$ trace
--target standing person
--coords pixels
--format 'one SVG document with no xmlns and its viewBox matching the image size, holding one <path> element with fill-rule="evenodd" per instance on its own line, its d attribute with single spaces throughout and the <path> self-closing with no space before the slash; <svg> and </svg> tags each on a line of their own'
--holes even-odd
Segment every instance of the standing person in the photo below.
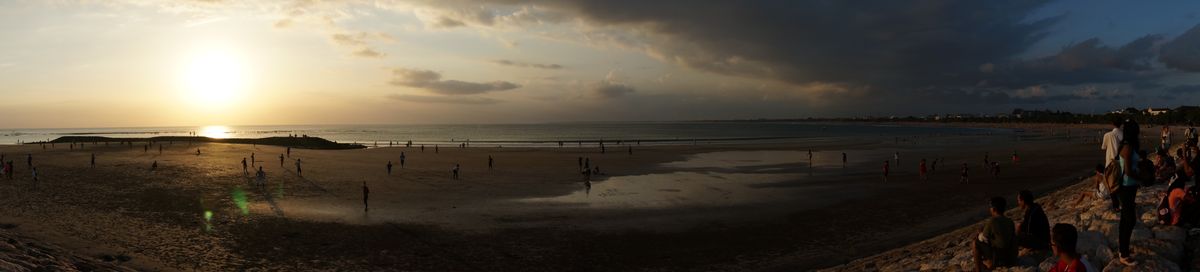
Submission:
<svg viewBox="0 0 1200 272">
<path fill-rule="evenodd" d="M 811 149 L 808 149 L 808 152 L 807 152 L 809 164 L 810 166 L 812 165 L 813 153 Z"/>
<path fill-rule="evenodd" d="M 847 155 L 844 151 L 842 154 L 842 164 L 843 168 L 845 168 L 847 164 Z"/>
<path fill-rule="evenodd" d="M 1169 126 L 1165 125 L 1161 127 L 1160 144 L 1160 149 L 1166 150 L 1170 148 L 1171 132 L 1169 128 Z"/>
<path fill-rule="evenodd" d="M 90 168 L 95 168 L 96 162 L 95 163 L 96 159 L 95 153 L 92 153 L 91 155 L 90 164 Z"/>
<path fill-rule="evenodd" d="M 386 167 L 388 176 L 389 175 L 391 175 L 392 171 L 393 165 L 391 161 L 388 161 Z"/>
<path fill-rule="evenodd" d="M 592 168 L 589 166 L 591 166 L 590 162 L 590 158 L 585 158 L 584 163 L 584 168 Z"/>
<path fill-rule="evenodd" d="M 259 166 L 257 171 L 256 172 L 256 181 L 258 186 L 262 186 L 266 184 L 266 175 L 261 166 Z"/>
<path fill-rule="evenodd" d="M 300 159 L 297 159 L 295 163 L 297 175 L 300 176 L 302 176 L 302 167 L 301 169 L 302 163 Z"/>
<path fill-rule="evenodd" d="M 885 160 L 883 164 L 882 175 L 883 181 L 886 182 L 888 181 L 888 177 L 890 169 L 890 161 Z"/>
<path fill-rule="evenodd" d="M 403 169 L 405 166 L 406 156 L 405 152 L 402 152 L 400 155 L 400 165 Z"/>
<path fill-rule="evenodd" d="M 255 155 L 253 152 L 250 157 L 250 164 L 252 167 L 255 166 L 256 162 Z"/>
<path fill-rule="evenodd" d="M 279 160 L 280 162 L 280 167 L 284 167 L 284 154 L 280 154 Z"/>
<path fill-rule="evenodd" d="M 1032 192 L 1028 190 L 1022 190 L 1018 192 L 1017 200 L 1018 206 L 1022 211 L 1022 220 L 1016 226 L 1016 242 L 1019 247 L 1040 250 L 1049 249 L 1050 235 L 1050 224 L 1041 206 L 1034 202 L 1034 197 Z"/>
<path fill-rule="evenodd" d="M 36 167 L 32 167 L 31 170 L 33 181 L 35 181 L 35 182 L 39 180 L 38 177 L 38 172 Z"/>
<path fill-rule="evenodd" d="M 362 191 L 364 208 L 364 212 L 368 212 L 369 210 L 369 206 L 368 202 L 369 196 L 369 189 L 365 181 L 363 181 L 362 186 Z"/>
<path fill-rule="evenodd" d="M 1122 264 L 1133 266 L 1137 263 L 1133 258 L 1130 248 L 1130 241 L 1133 229 L 1138 220 L 1136 211 L 1137 207 L 1135 201 L 1139 183 L 1135 176 L 1138 170 L 1136 166 L 1140 159 L 1134 150 L 1133 139 L 1127 139 L 1122 142 L 1118 163 L 1121 167 L 1121 183 L 1117 191 L 1120 205 L 1119 241 L 1119 259 Z M 1124 130 L 1129 131 L 1130 127 L 1125 127 Z"/>
<path fill-rule="evenodd" d="M 439 147 L 436 143 L 435 146 L 435 154 L 439 153 Z"/>
<path fill-rule="evenodd" d="M 490 154 L 488 157 L 488 166 L 489 170 L 492 170 L 493 168 L 494 160 L 492 156 Z"/>
<path fill-rule="evenodd" d="M 1104 167 L 1109 167 L 1119 156 L 1124 135 L 1122 128 L 1122 121 L 1114 119 L 1112 123 L 1113 129 L 1103 135 L 1101 149 L 1105 151 L 1105 162 Z M 1109 195 L 1114 210 L 1120 208 L 1119 203 L 1119 198 L 1117 193 L 1113 192 Z"/>
<path fill-rule="evenodd" d="M 896 162 L 895 164 L 899 167 L 900 163 L 900 159 L 899 152 L 895 152 L 894 157 L 894 158 Z"/>
<path fill-rule="evenodd" d="M 928 179 L 927 170 L 926 159 L 922 158 L 919 165 L 919 175 L 921 180 L 923 181 L 927 181 Z"/>
<path fill-rule="evenodd" d="M 290 145 L 289 147 L 286 147 L 286 153 L 287 157 L 291 158 L 290 157 L 291 149 Z"/>
<path fill-rule="evenodd" d="M 999 174 L 1000 168 L 999 162 L 992 162 L 991 169 L 993 176 L 994 179 L 998 179 L 999 178 Z"/>
<path fill-rule="evenodd" d="M 241 162 L 241 164 L 243 167 L 243 169 L 244 175 L 248 175 L 248 168 L 247 159 L 245 158 L 243 158 Z"/>
<path fill-rule="evenodd" d="M 632 146 L 627 146 L 628 151 L 628 155 L 633 155 Z"/>
<path fill-rule="evenodd" d="M 939 158 L 935 158 L 932 163 L 930 168 L 930 172 L 932 173 L 936 173 L 936 168 L 937 164 L 940 159 Z"/>
<path fill-rule="evenodd" d="M 989 158 L 989 152 L 985 152 L 984 160 L 983 161 L 985 166 L 990 166 L 991 164 L 991 162 Z"/>
<path fill-rule="evenodd" d="M 976 271 L 988 271 L 995 268 L 1014 265 L 1017 253 L 1017 249 L 1014 243 L 1015 230 L 1013 221 L 1003 215 L 1006 208 L 1006 200 L 1002 197 L 993 197 L 990 202 L 989 212 L 991 216 L 985 221 L 982 231 L 978 235 L 973 244 L 973 257 L 976 267 Z"/>
<path fill-rule="evenodd" d="M 423 143 L 421 146 L 420 144 L 420 149 L 422 153 L 425 151 L 425 146 Z"/>
<path fill-rule="evenodd" d="M 1070 224 L 1061 223 L 1054 225 L 1051 234 L 1050 246 L 1054 254 L 1059 259 L 1047 272 L 1097 272 L 1092 268 L 1086 263 L 1082 261 L 1082 256 L 1076 251 L 1078 235 L 1076 228 Z"/>
<path fill-rule="evenodd" d="M 964 184 L 970 183 L 969 182 L 969 171 L 968 164 L 964 162 L 962 165 L 960 177 L 960 182 Z"/>
<path fill-rule="evenodd" d="M 455 165 L 452 169 L 452 177 L 454 180 L 458 180 L 459 178 L 460 165 L 459 164 L 455 164 Z"/>
</svg>

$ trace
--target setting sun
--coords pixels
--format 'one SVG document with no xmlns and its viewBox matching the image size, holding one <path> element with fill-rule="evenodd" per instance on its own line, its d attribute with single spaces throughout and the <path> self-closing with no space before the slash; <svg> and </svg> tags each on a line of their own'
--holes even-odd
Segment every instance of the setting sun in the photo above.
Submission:
<svg viewBox="0 0 1200 272">
<path fill-rule="evenodd" d="M 234 103 L 239 93 L 245 90 L 246 78 L 244 64 L 238 59 L 229 53 L 220 51 L 212 51 L 197 55 L 188 61 L 182 73 L 181 81 L 184 98 L 193 103 L 206 107 L 221 107 Z"/>
</svg>

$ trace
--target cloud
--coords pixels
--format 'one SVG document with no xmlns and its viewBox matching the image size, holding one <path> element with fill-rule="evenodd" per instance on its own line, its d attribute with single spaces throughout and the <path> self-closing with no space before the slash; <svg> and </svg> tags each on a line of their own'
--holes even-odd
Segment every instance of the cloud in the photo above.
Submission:
<svg viewBox="0 0 1200 272">
<path fill-rule="evenodd" d="M 455 80 L 442 80 L 440 73 L 429 70 L 398 68 L 392 69 L 393 77 L 389 84 L 397 86 L 402 86 L 420 88 L 433 93 L 444 95 L 465 95 L 478 94 L 497 91 L 502 91 L 520 88 L 521 85 L 505 81 L 496 81 L 479 83 Z"/>
<path fill-rule="evenodd" d="M 371 58 L 381 58 L 387 55 L 370 47 L 370 42 L 380 40 L 392 40 L 391 36 L 385 33 L 378 33 L 358 32 L 356 33 L 335 33 L 330 35 L 330 40 L 340 46 L 350 48 L 352 51 L 351 55 L 355 56 Z"/>
<path fill-rule="evenodd" d="M 1178 86 L 1173 86 L 1169 88 L 1164 89 L 1165 92 L 1172 94 L 1189 94 L 1200 93 L 1200 85 L 1176 85 Z"/>
<path fill-rule="evenodd" d="M 362 48 L 353 52 L 353 55 L 361 57 L 376 58 L 381 58 L 386 56 L 386 54 L 384 53 L 379 52 L 369 48 Z"/>
<path fill-rule="evenodd" d="M 631 86 L 613 82 L 608 80 L 604 80 L 600 82 L 592 85 L 588 92 L 591 96 L 598 98 L 611 99 L 621 97 L 635 92 L 636 90 Z"/>
<path fill-rule="evenodd" d="M 481 97 L 444 96 L 405 95 L 403 94 L 395 94 L 387 96 L 387 98 L 400 101 L 422 103 L 460 104 L 483 105 L 496 104 L 502 102 L 501 100 L 491 98 Z"/>
<path fill-rule="evenodd" d="M 1200 25 L 1196 25 L 1189 30 L 1172 41 L 1163 45 L 1162 53 L 1159 59 L 1168 67 L 1184 71 L 1195 72 L 1200 72 Z"/>
<path fill-rule="evenodd" d="M 553 70 L 566 68 L 564 66 L 557 64 L 548 64 L 532 63 L 510 60 L 502 59 L 490 61 L 493 63 L 499 65 L 508 66 L 526 68 L 530 68 L 549 69 Z"/>
</svg>

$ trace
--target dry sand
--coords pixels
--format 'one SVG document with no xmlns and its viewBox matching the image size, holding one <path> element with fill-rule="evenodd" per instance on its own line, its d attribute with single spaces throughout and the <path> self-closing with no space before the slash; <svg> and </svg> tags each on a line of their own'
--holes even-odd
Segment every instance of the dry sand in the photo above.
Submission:
<svg viewBox="0 0 1200 272">
<path fill-rule="evenodd" d="M 985 215 L 978 211 L 989 195 L 1014 195 L 1019 188 L 1045 192 L 1068 185 L 1099 161 L 1101 152 L 1091 139 L 1066 139 L 1061 127 L 1031 127 L 1022 138 L 998 135 L 934 135 L 900 140 L 887 136 L 847 139 L 821 139 L 804 144 L 636 146 L 630 156 L 625 146 L 610 145 L 605 155 L 596 148 L 506 148 L 474 146 L 467 148 L 386 148 L 355 150 L 296 150 L 280 167 L 281 147 L 231 144 L 169 144 L 162 155 L 124 146 L 93 144 L 71 150 L 61 143 L 45 150 L 36 145 L 0 147 L 16 167 L 15 180 L 0 180 L 0 222 L 18 225 L 12 231 L 89 256 L 125 254 L 134 258 L 123 265 L 150 270 L 327 270 L 507 271 L 676 270 L 804 270 L 836 265 L 971 224 Z M 270 180 L 264 188 L 251 186 L 239 163 L 253 152 Z M 586 192 L 576 161 L 586 156 L 606 174 Z M 915 175 L 918 159 L 944 158 L 928 182 L 920 182 Z M 888 183 L 881 183 L 880 168 L 898 150 L 902 156 Z M 991 178 L 981 165 L 985 151 L 1002 164 L 1000 178 Z M 970 164 L 973 184 L 960 184 L 958 173 L 963 161 Z M 41 180 L 34 183 L 24 161 L 31 152 Z M 370 212 L 362 211 L 361 184 L 370 186 Z M 462 164 L 461 180 L 452 180 L 449 172 L 455 163 Z M 234 203 L 240 193 L 248 200 L 247 214 Z M 297 177 L 292 159 L 302 159 L 304 177 Z M 849 152 L 850 166 L 841 168 L 840 152 Z M 804 150 L 815 150 L 815 164 L 810 167 Z M 1018 165 L 1008 160 L 1014 149 L 1023 157 Z M 92 152 L 98 157 L 96 169 L 87 167 Z M 396 164 L 391 176 L 384 171 L 388 160 Z M 497 159 L 494 170 L 487 169 L 487 156 Z M 400 151 L 407 155 L 405 168 L 398 165 Z M 204 211 L 212 211 L 212 220 L 206 225 Z M 150 172 L 151 162 L 158 161 L 159 169 Z M 1092 136 L 1096 130 L 1072 132 Z"/>
</svg>

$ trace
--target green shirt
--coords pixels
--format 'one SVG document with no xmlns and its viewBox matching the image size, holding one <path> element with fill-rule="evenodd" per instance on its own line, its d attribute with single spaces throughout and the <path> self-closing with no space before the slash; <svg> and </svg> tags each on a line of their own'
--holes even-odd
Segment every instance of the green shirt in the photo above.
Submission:
<svg viewBox="0 0 1200 272">
<path fill-rule="evenodd" d="M 992 248 L 999 249 L 1011 249 L 1014 247 L 1015 225 L 1013 221 L 1006 217 L 1001 216 L 997 217 L 991 217 L 985 222 L 982 234 L 988 241 Z"/>
</svg>

